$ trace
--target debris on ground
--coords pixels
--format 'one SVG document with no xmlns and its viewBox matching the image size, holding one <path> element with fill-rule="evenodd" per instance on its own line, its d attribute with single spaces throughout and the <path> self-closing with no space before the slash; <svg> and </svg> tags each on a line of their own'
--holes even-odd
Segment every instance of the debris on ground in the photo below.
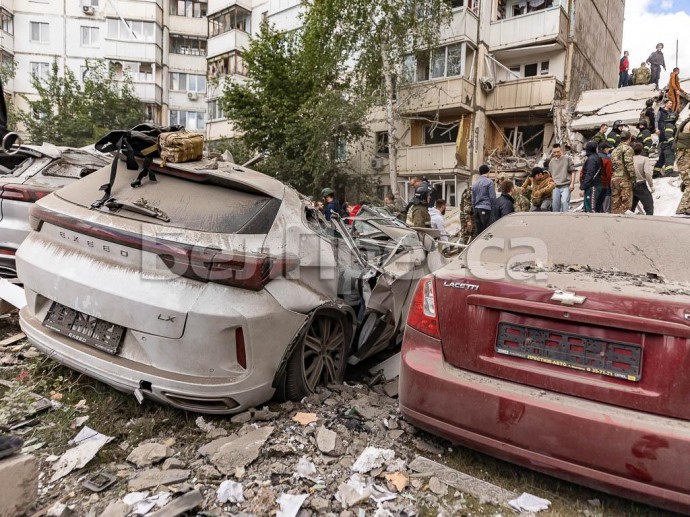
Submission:
<svg viewBox="0 0 690 517">
<path fill-rule="evenodd" d="M 299 412 L 291 419 L 294 421 L 302 425 L 302 426 L 306 426 L 310 424 L 318 421 L 318 416 L 314 413 L 303 413 Z"/>
<path fill-rule="evenodd" d="M 518 512 L 523 512 L 536 513 L 544 510 L 548 510 L 551 504 L 551 501 L 526 493 L 522 493 L 518 498 L 509 501 L 509 505 Z"/>
<path fill-rule="evenodd" d="M 75 469 L 80 469 L 87 465 L 96 455 L 101 448 L 114 438 L 106 436 L 88 427 L 83 427 L 71 442 L 76 446 L 66 451 L 53 466 L 54 473 L 51 478 L 51 482 L 55 482 L 67 475 Z"/>
</svg>

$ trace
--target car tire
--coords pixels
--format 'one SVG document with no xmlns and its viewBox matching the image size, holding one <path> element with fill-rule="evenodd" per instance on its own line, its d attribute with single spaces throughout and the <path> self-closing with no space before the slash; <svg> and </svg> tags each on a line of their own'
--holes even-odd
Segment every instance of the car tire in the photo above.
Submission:
<svg viewBox="0 0 690 517">
<path fill-rule="evenodd" d="M 324 314 L 317 314 L 313 317 L 310 325 L 293 352 L 286 366 L 284 388 L 284 397 L 290 400 L 298 400 L 313 393 L 318 386 L 323 386 L 343 381 L 346 367 L 349 344 L 345 324 L 345 318 Z"/>
</svg>

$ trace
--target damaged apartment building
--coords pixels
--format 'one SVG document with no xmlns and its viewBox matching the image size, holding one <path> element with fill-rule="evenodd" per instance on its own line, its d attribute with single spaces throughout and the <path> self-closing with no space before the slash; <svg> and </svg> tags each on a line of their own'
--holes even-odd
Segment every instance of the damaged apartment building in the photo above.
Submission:
<svg viewBox="0 0 690 517">
<path fill-rule="evenodd" d="M 397 165 L 400 194 L 407 199 L 411 194 L 409 179 L 423 174 L 450 206 L 457 206 L 468 179 L 480 164 L 488 161 L 500 175 L 521 179 L 541 159 L 545 150 L 561 140 L 560 106 L 579 97 L 586 90 L 616 87 L 624 21 L 624 0 L 455 0 L 451 24 L 442 29 L 438 48 L 421 50 L 407 55 L 398 100 L 404 123 L 397 133 L 402 136 Z M 389 192 L 386 124 L 382 117 L 372 125 L 372 138 L 365 150 L 353 157 L 353 168 L 381 175 L 380 197 Z"/>
</svg>

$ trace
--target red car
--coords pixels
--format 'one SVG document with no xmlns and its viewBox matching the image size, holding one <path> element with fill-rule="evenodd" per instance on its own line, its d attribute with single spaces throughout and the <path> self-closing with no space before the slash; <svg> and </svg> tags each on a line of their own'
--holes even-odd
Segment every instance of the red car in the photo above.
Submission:
<svg viewBox="0 0 690 517">
<path fill-rule="evenodd" d="M 421 280 L 411 306 L 403 343 L 400 382 L 400 407 L 405 418 L 419 427 L 488 454 L 592 488 L 683 513 L 690 513 L 690 264 L 687 253 L 690 236 L 690 219 L 588 214 L 519 213 L 501 219 L 470 244 L 459 259 Z"/>
</svg>

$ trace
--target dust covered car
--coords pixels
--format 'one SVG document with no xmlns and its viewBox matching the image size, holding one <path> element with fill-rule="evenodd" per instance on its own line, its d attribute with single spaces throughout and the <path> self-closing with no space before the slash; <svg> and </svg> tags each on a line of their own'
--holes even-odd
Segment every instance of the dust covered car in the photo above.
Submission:
<svg viewBox="0 0 690 517">
<path fill-rule="evenodd" d="M 342 381 L 346 364 L 360 361 L 397 341 L 416 282 L 430 271 L 429 264 L 442 264 L 432 241 L 388 217 L 372 214 L 359 219 L 366 227 L 366 237 L 355 239 L 342 221 L 327 222 L 304 197 L 275 179 L 234 164 L 194 162 L 162 166 L 158 160 L 151 167 L 158 179 L 132 189 L 132 172 L 120 161 L 110 197 L 100 208 L 92 208 L 110 174 L 109 166 L 41 200 L 31 212 L 33 231 L 18 252 L 19 276 L 25 283 L 28 305 L 20 312 L 21 325 L 31 342 L 55 359 L 119 389 L 185 409 L 214 413 L 237 412 L 266 401 L 276 394 L 299 399 L 319 385 Z"/>
<path fill-rule="evenodd" d="M 405 418 L 423 428 L 492 455 L 593 488 L 684 513 L 690 513 L 690 479 L 686 459 L 690 453 L 690 377 L 686 374 L 690 361 L 690 269 L 685 256 L 690 235 L 690 220 L 677 218 L 576 214 L 521 213 L 503 217 L 473 241 L 458 259 L 421 281 L 410 309 L 402 351 L 399 404 Z"/>
<path fill-rule="evenodd" d="M 101 168 L 109 162 L 109 157 L 94 150 L 65 147 L 57 147 L 50 144 L 43 144 L 42 146 L 22 145 L 14 148 L 11 153 L 0 151 L 0 278 L 16 278 L 15 253 L 21 243 L 31 230 L 29 223 L 29 210 L 34 202 L 56 190 L 81 178 Z"/>
</svg>

